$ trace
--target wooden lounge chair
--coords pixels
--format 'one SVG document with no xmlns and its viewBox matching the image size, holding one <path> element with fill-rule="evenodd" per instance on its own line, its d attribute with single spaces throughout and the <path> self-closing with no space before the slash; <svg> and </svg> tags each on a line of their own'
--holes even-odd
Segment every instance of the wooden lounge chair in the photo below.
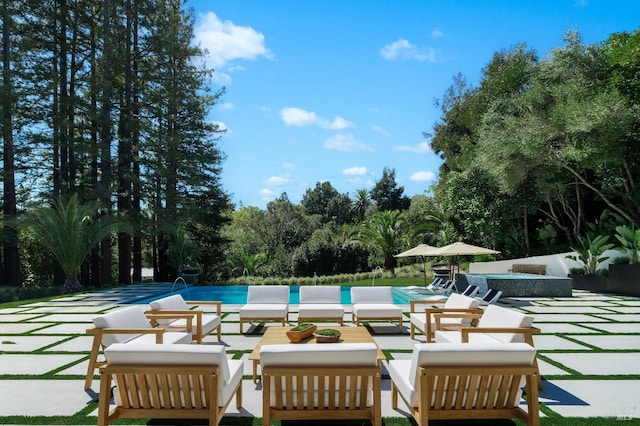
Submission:
<svg viewBox="0 0 640 426">
<path fill-rule="evenodd" d="M 268 285 L 264 286 L 249 286 L 247 294 L 247 303 L 239 309 L 240 329 L 240 333 L 243 333 L 243 326 L 244 322 L 262 321 L 276 321 L 281 322 L 284 327 L 289 319 L 289 312 L 288 312 L 290 292 L 290 287 L 283 285 Z"/>
<path fill-rule="evenodd" d="M 360 326 L 360 321 L 392 321 L 397 320 L 399 323 L 399 331 L 402 332 L 403 313 L 401 308 L 394 304 L 392 289 L 389 285 L 380 287 L 351 287 L 352 317 L 352 322 L 356 322 L 356 326 Z"/>
<path fill-rule="evenodd" d="M 98 426 L 106 426 L 119 418 L 208 419 L 210 426 L 218 425 L 224 413 L 234 396 L 236 400 L 236 408 L 242 408 L 242 387 L 243 361 L 227 359 L 225 348 L 219 345 L 160 345 L 131 343 L 129 344 L 114 344 L 105 349 L 106 364 L 100 368 L 101 380 L 98 415 Z M 110 404 L 111 388 L 114 384 L 113 395 L 114 405 Z"/>
<path fill-rule="evenodd" d="M 374 426 L 381 426 L 381 368 L 377 360 L 377 346 L 372 343 L 342 343 L 338 344 L 294 345 L 266 345 L 261 348 L 260 359 L 262 368 L 263 426 L 269 426 L 272 420 L 293 420 L 323 419 L 332 420 L 359 419 L 369 419 Z"/>
<path fill-rule="evenodd" d="M 182 331 L 173 331 L 153 327 L 151 321 L 143 312 L 141 306 L 131 306 L 100 315 L 93 318 L 94 327 L 86 330 L 87 334 L 93 335 L 93 341 L 85 381 L 85 389 L 90 389 L 95 370 L 105 363 L 98 360 L 100 351 L 115 343 L 127 343 L 131 342 L 142 343 L 171 344 L 188 344 L 192 342 L 191 323 L 192 315 L 186 315 L 174 314 L 172 318 L 184 318 L 186 322 L 186 329 Z"/>
<path fill-rule="evenodd" d="M 515 310 L 494 305 L 488 305 L 482 314 L 464 314 L 466 318 L 477 318 L 477 327 L 462 327 L 458 330 L 444 330 L 441 325 L 443 320 L 450 321 L 461 314 L 455 313 L 435 313 L 436 324 L 435 339 L 436 343 L 461 343 L 490 344 L 503 343 L 508 344 L 525 342 L 534 348 L 533 335 L 541 333 L 539 329 L 533 326 L 533 317 L 524 314 Z M 542 388 L 541 377 L 538 386 Z"/>
<path fill-rule="evenodd" d="M 398 396 L 399 394 L 419 426 L 428 426 L 429 420 L 518 418 L 530 426 L 540 425 L 537 383 L 539 379 L 538 367 L 535 363 L 536 351 L 529 344 L 521 343 L 507 345 L 485 344 L 442 344 L 415 344 L 411 360 L 390 360 L 388 366 L 388 370 L 392 384 L 391 404 L 393 409 L 398 409 Z M 520 407 L 523 386 L 526 386 L 527 411 Z"/>
<path fill-rule="evenodd" d="M 460 314 L 471 313 L 480 314 L 479 305 L 478 301 L 473 298 L 453 293 L 446 300 L 410 300 L 410 337 L 414 340 L 416 330 L 423 333 L 427 342 L 431 342 L 435 335 L 436 326 L 434 314 L 448 312 Z M 459 317 L 448 319 L 443 319 L 443 326 L 450 328 L 455 327 L 459 328 L 465 326 L 471 325 L 473 318 Z M 423 311 L 418 312 L 416 308 L 420 305 L 426 305 Z"/>
<path fill-rule="evenodd" d="M 187 328 L 187 319 L 183 318 L 177 319 L 173 318 L 163 319 L 164 315 L 174 316 L 175 314 L 188 315 L 192 315 L 193 333 L 193 340 L 200 344 L 205 336 L 217 330 L 217 337 L 219 342 L 221 339 L 221 301 L 194 301 L 186 302 L 181 295 L 173 295 L 167 297 L 155 300 L 149 303 L 151 310 L 145 313 L 154 318 L 158 326 L 162 328 L 168 328 L 171 330 L 183 330 Z M 205 313 L 200 309 L 191 309 L 195 306 L 203 306 L 210 305 L 216 306 L 216 314 L 211 314 Z"/>
<path fill-rule="evenodd" d="M 302 286 L 299 290 L 300 303 L 298 309 L 298 323 L 310 321 L 334 321 L 343 326 L 345 308 L 341 303 L 341 290 L 340 286 Z"/>
</svg>

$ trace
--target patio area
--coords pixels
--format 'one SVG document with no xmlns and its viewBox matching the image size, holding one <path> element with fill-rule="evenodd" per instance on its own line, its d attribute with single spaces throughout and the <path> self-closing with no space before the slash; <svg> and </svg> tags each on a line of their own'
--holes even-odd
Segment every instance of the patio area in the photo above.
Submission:
<svg viewBox="0 0 640 426">
<path fill-rule="evenodd" d="M 517 298 L 501 299 L 501 305 L 527 313 L 535 318 L 535 326 L 541 328 L 541 334 L 534 336 L 540 370 L 544 380 L 541 395 L 541 418 L 578 418 L 601 417 L 619 421 L 640 419 L 640 407 L 637 394 L 640 382 L 640 299 L 606 294 L 597 294 L 574 290 L 573 297 Z M 115 309 L 134 295 L 165 295 L 171 285 L 156 284 L 147 285 L 142 284 L 108 290 L 83 293 L 46 302 L 29 303 L 13 308 L 0 308 L 0 392 L 2 399 L 0 406 L 0 424 L 36 424 L 34 420 L 26 417 L 41 417 L 37 424 L 45 424 L 47 417 L 74 417 L 76 424 L 86 418 L 86 424 L 96 424 L 98 380 L 94 380 L 91 390 L 85 391 L 83 387 L 92 338 L 85 333 L 95 315 Z M 252 364 L 247 358 L 265 329 L 252 326 L 243 334 L 239 333 L 238 305 L 223 305 L 222 343 L 218 343 L 215 335 L 205 337 L 204 344 L 224 344 L 229 355 L 245 361 L 243 385 L 243 408 L 239 411 L 231 404 L 221 424 L 238 424 L 233 417 L 262 417 L 261 383 L 254 384 L 251 378 Z M 371 323 L 369 328 L 378 345 L 389 359 L 408 359 L 414 343 L 424 342 L 424 336 L 418 335 L 416 340 L 409 339 L 408 322 L 409 305 L 402 305 L 406 320 L 403 332 L 398 334 L 397 324 Z M 391 409 L 389 379 L 383 362 L 382 405 L 383 418 L 410 416 L 401 402 L 398 411 Z M 297 305 L 291 305 L 290 321 L 297 323 Z M 351 325 L 351 307 L 346 305 L 345 325 Z M 25 416 L 23 422 L 13 416 Z"/>
</svg>

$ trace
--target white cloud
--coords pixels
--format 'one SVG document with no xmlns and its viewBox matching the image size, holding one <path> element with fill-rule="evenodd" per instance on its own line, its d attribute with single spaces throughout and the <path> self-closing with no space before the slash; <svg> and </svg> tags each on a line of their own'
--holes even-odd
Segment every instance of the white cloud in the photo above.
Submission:
<svg viewBox="0 0 640 426">
<path fill-rule="evenodd" d="M 218 104 L 217 109 L 219 111 L 225 111 L 234 110 L 236 105 L 231 102 L 223 102 L 225 103 Z"/>
<path fill-rule="evenodd" d="M 274 56 L 265 45 L 265 38 L 263 34 L 250 27 L 236 25 L 230 20 L 222 20 L 213 12 L 209 12 L 199 17 L 199 22 L 194 29 L 194 36 L 197 43 L 207 51 L 207 64 L 216 70 L 213 77 L 216 82 L 224 81 L 229 82 L 231 76 L 220 70 L 235 71 L 240 70 L 240 66 L 231 66 L 231 62 L 240 59 L 255 60 L 261 57 L 270 59 Z"/>
<path fill-rule="evenodd" d="M 376 132 L 385 136 L 390 136 L 390 132 L 380 126 L 376 125 L 372 125 L 371 128 L 373 130 Z"/>
<path fill-rule="evenodd" d="M 441 30 L 438 28 L 434 28 L 431 33 L 433 37 L 439 38 L 440 37 L 444 37 L 445 35 L 445 33 Z"/>
<path fill-rule="evenodd" d="M 264 201 L 270 201 L 276 197 L 276 192 L 272 190 L 267 188 L 262 188 L 259 192 L 260 195 Z"/>
<path fill-rule="evenodd" d="M 219 126 L 218 127 L 218 130 L 222 131 L 226 131 L 229 132 L 229 130 L 224 122 L 220 121 L 212 121 L 210 124 Z"/>
<path fill-rule="evenodd" d="M 284 169 L 291 170 L 295 170 L 298 168 L 292 163 L 286 162 L 281 165 L 281 167 Z"/>
<path fill-rule="evenodd" d="M 283 175 L 279 176 L 272 176 L 268 178 L 265 182 L 266 185 L 273 186 L 281 186 L 287 183 L 291 182 L 291 180 L 290 176 L 286 175 Z"/>
<path fill-rule="evenodd" d="M 298 127 L 305 126 L 317 126 L 326 129 L 335 130 L 339 130 L 354 126 L 354 125 L 341 117 L 337 116 L 331 121 L 318 115 L 314 112 L 304 110 L 299 108 L 291 107 L 286 107 L 281 110 L 281 118 L 286 125 Z"/>
<path fill-rule="evenodd" d="M 400 39 L 392 43 L 384 46 L 380 51 L 382 57 L 387 60 L 411 60 L 435 62 L 435 50 L 429 47 L 426 52 L 423 51 L 416 46 L 411 44 L 407 39 Z"/>
<path fill-rule="evenodd" d="M 421 142 L 414 146 L 409 146 L 405 145 L 397 146 L 392 149 L 403 152 L 408 152 L 420 154 L 424 154 L 432 152 L 431 148 L 428 142 Z"/>
<path fill-rule="evenodd" d="M 342 174 L 350 176 L 363 176 L 367 174 L 367 168 L 364 166 L 360 167 L 353 167 L 347 168 L 342 171 Z"/>
<path fill-rule="evenodd" d="M 410 176 L 410 180 L 414 182 L 427 182 L 436 180 L 436 176 L 435 173 L 428 171 L 420 171 L 414 173 Z"/>
<path fill-rule="evenodd" d="M 323 146 L 327 149 L 331 149 L 345 152 L 366 151 L 372 151 L 373 149 L 368 145 L 354 138 L 353 134 L 336 134 L 325 141 Z"/>
</svg>

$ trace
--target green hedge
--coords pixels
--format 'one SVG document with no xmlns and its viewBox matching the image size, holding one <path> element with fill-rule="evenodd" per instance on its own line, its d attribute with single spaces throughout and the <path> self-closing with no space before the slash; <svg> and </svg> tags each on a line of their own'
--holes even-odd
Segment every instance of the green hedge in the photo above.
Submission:
<svg viewBox="0 0 640 426">
<path fill-rule="evenodd" d="M 62 287 L 22 287 L 2 286 L 0 289 L 0 303 L 14 302 L 35 299 L 57 296 L 62 294 Z"/>
</svg>

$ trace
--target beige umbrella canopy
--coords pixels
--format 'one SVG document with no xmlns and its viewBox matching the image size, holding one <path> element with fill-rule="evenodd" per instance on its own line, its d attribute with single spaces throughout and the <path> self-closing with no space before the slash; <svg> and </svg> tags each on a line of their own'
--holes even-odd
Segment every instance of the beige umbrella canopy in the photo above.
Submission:
<svg viewBox="0 0 640 426">
<path fill-rule="evenodd" d="M 425 256 L 430 256 L 435 251 L 439 249 L 435 247 L 425 244 L 419 244 L 419 245 L 403 252 L 399 254 L 395 255 L 395 257 L 407 257 L 418 256 L 422 258 L 424 271 L 425 275 L 425 287 L 427 286 L 426 271 L 426 261 Z"/>
<path fill-rule="evenodd" d="M 430 255 L 433 256 L 456 256 L 456 263 L 459 273 L 459 256 L 464 255 L 496 254 L 501 252 L 494 250 L 461 242 L 456 242 L 445 246 L 441 247 L 433 251 Z M 452 270 L 452 280 L 454 275 Z"/>
</svg>

